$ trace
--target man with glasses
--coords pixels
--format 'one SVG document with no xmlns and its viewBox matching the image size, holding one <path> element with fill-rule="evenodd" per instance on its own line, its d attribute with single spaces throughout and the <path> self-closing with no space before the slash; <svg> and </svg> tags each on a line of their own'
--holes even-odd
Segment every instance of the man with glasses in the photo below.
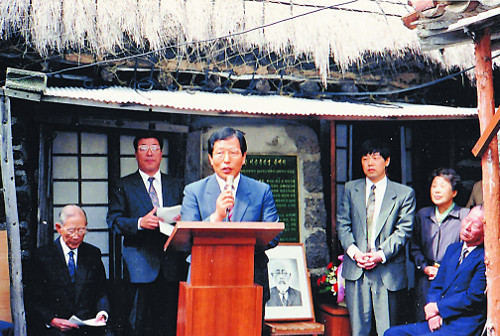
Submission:
<svg viewBox="0 0 500 336">
<path fill-rule="evenodd" d="M 144 134 L 136 137 L 133 143 L 138 168 L 136 172 L 121 179 L 110 195 L 107 223 L 115 233 L 123 236 L 123 255 L 125 270 L 130 286 L 130 294 L 128 310 L 128 320 L 133 335 L 175 335 L 176 329 L 177 302 L 178 296 L 178 282 L 185 279 L 187 267 L 184 254 L 172 252 L 165 256 L 163 247 L 168 237 L 159 232 L 159 218 L 156 214 L 156 210 L 160 207 L 166 207 L 180 204 L 182 186 L 180 181 L 160 172 L 163 143 L 162 139 L 152 134 Z"/>
<path fill-rule="evenodd" d="M 292 273 L 292 268 L 297 270 L 296 263 L 294 268 L 292 265 L 293 258 L 289 260 L 285 259 L 278 259 L 270 262 L 269 269 L 275 284 L 270 290 L 270 298 L 266 305 L 271 307 L 290 306 L 302 306 L 301 293 L 299 290 L 291 287 Z"/>
<path fill-rule="evenodd" d="M 109 305 L 107 296 L 105 271 L 101 258 L 101 251 L 96 247 L 82 241 L 87 231 L 87 219 L 83 210 L 75 205 L 67 205 L 62 209 L 59 221 L 55 225 L 56 229 L 60 236 L 53 242 L 34 251 L 26 272 L 28 319 L 29 333 L 33 335 L 104 335 L 107 331 L 102 327 L 80 327 L 69 319 L 74 315 L 82 320 L 93 319 L 98 323 L 104 325 L 108 319 Z"/>
<path fill-rule="evenodd" d="M 208 159 L 215 173 L 185 187 L 181 215 L 183 221 L 199 221 L 220 222 L 224 221 L 241 222 L 278 222 L 278 215 L 271 189 L 269 185 L 240 174 L 241 168 L 245 164 L 247 145 L 243 132 L 229 127 L 225 127 L 214 132 L 208 139 Z M 269 260 L 264 250 L 255 250 L 254 261 L 254 282 L 263 286 L 263 305 L 270 299 L 267 265 Z M 279 242 L 279 235 L 267 245 L 265 249 L 275 247 Z"/>
</svg>

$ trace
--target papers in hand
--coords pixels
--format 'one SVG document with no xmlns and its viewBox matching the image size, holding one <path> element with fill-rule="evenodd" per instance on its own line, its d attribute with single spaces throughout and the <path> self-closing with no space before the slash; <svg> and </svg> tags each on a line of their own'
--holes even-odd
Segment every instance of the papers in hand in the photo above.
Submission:
<svg viewBox="0 0 500 336">
<path fill-rule="evenodd" d="M 106 326 L 106 322 L 102 321 L 97 321 L 96 318 L 94 318 L 86 320 L 82 320 L 76 316 L 74 314 L 69 320 L 69 322 L 73 323 L 79 326 L 86 326 L 97 327 Z"/>
<path fill-rule="evenodd" d="M 160 224 L 159 226 L 160 232 L 168 236 L 170 236 L 174 229 L 174 223 L 179 220 L 181 209 L 181 205 L 175 205 L 177 206 L 166 207 L 162 207 L 158 208 L 156 214 L 160 219 Z"/>
</svg>

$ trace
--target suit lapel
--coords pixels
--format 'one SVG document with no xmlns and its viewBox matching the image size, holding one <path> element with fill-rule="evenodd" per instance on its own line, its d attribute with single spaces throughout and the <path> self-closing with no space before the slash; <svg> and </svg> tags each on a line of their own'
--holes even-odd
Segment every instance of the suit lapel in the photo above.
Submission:
<svg viewBox="0 0 500 336">
<path fill-rule="evenodd" d="M 391 181 L 387 179 L 387 185 L 386 189 L 381 206 L 378 218 L 377 219 L 375 237 L 378 237 L 390 214 L 393 210 L 395 206 L 396 202 L 397 195 L 395 192 Z"/>
<path fill-rule="evenodd" d="M 483 246 L 478 246 L 471 252 L 467 256 L 462 262 L 461 264 L 458 264 L 461 252 L 461 244 L 459 249 L 458 247 L 458 253 L 456 253 L 452 261 L 453 264 L 451 265 L 455 271 L 450 273 L 447 278 L 446 285 L 443 289 L 443 295 L 447 291 L 457 277 L 458 277 L 473 264 L 477 261 L 474 260 L 480 256 L 481 256 L 481 251 L 483 248 Z"/>
<path fill-rule="evenodd" d="M 61 285 L 66 291 L 68 296 L 74 296 L 73 285 L 70 279 L 68 268 L 62 248 L 60 241 L 60 236 L 53 244 L 53 250 L 55 258 L 55 264 L 54 271 L 57 275 L 55 277 L 61 280 Z"/>
<path fill-rule="evenodd" d="M 243 221 L 244 216 L 247 209 L 250 203 L 251 197 L 251 191 L 248 185 L 248 178 L 240 174 L 240 179 L 238 187 L 235 198 L 235 203 L 232 216 L 232 221 L 236 222 Z"/>
<path fill-rule="evenodd" d="M 148 213 L 153 207 L 152 203 L 141 176 L 140 175 L 139 171 L 136 171 L 134 178 L 131 182 L 132 182 L 133 188 L 135 190 L 137 197 L 134 199 L 138 199 L 141 203 L 145 209 L 149 209 Z M 132 200 L 135 197 L 131 197 Z M 162 194 L 165 195 L 165 193 Z M 162 183 L 163 185 L 163 180 Z"/>
<path fill-rule="evenodd" d="M 216 207 L 216 202 L 217 198 L 220 194 L 220 187 L 214 174 L 212 174 L 207 182 L 207 186 L 205 190 L 206 194 L 203 198 L 204 200 L 204 204 L 208 208 L 205 208 L 204 213 L 200 214 L 202 219 L 207 217 L 211 215 L 215 211 Z"/>
<path fill-rule="evenodd" d="M 360 222 L 366 239 L 367 235 L 366 214 L 366 179 L 361 179 L 355 186 L 354 206 L 355 208 L 353 212 L 359 214 Z"/>
</svg>

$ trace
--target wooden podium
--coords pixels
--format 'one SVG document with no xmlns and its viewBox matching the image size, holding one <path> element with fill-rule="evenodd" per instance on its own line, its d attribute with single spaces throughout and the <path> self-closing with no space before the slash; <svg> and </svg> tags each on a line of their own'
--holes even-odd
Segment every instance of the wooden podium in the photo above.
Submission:
<svg viewBox="0 0 500 336">
<path fill-rule="evenodd" d="M 222 222 L 218 223 L 200 222 L 178 222 L 166 245 L 168 249 L 172 248 L 183 251 L 191 251 L 191 283 L 180 282 L 177 330 L 177 336 L 206 335 L 221 336 L 225 335 L 260 336 L 262 327 L 262 287 L 254 283 L 254 248 L 262 249 L 284 229 L 284 224 L 275 222 Z"/>
</svg>

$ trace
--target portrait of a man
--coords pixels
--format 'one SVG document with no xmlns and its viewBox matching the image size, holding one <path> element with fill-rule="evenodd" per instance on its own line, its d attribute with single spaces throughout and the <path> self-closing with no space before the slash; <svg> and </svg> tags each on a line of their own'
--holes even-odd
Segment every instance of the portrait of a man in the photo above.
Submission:
<svg viewBox="0 0 500 336">
<path fill-rule="evenodd" d="M 293 287 L 297 287 L 300 288 L 297 283 L 298 276 L 297 278 L 298 271 L 297 264 L 295 259 L 271 259 L 269 265 L 269 275 L 271 288 L 270 293 L 271 297 L 265 306 L 273 307 L 302 306 L 302 299 L 300 290 Z"/>
</svg>

